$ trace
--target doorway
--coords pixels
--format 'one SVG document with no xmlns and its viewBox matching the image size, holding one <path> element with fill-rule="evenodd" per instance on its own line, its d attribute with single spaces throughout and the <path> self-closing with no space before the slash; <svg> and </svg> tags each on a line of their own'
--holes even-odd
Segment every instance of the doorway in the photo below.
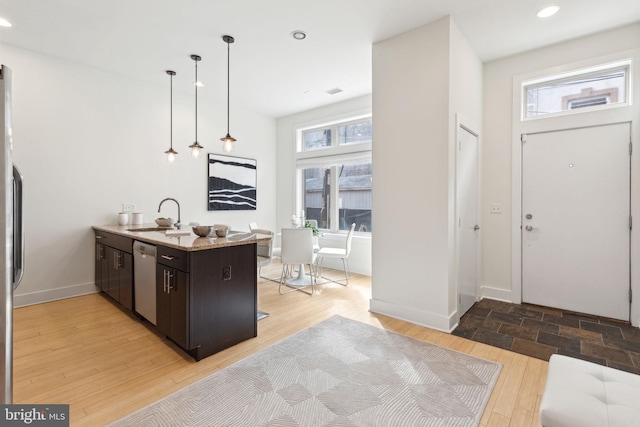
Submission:
<svg viewBox="0 0 640 427">
<path fill-rule="evenodd" d="M 458 149 L 456 175 L 456 199 L 458 216 L 457 233 L 457 262 L 458 314 L 461 318 L 478 299 L 479 253 L 478 235 L 479 231 L 478 211 L 479 191 L 479 139 L 478 135 L 463 125 L 459 125 L 457 134 Z"/>
<path fill-rule="evenodd" d="M 522 269 L 522 302 L 630 321 L 630 220 L 631 188 L 630 123 L 614 124 L 522 135 L 522 215 L 521 219 Z"/>
</svg>

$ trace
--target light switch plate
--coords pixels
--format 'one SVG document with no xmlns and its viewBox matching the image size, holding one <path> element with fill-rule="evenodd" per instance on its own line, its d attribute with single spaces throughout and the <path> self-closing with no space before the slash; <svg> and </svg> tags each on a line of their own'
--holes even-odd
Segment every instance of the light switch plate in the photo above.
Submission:
<svg viewBox="0 0 640 427">
<path fill-rule="evenodd" d="M 492 203 L 490 206 L 490 213 L 493 214 L 501 214 L 502 212 L 502 205 L 499 203 Z"/>
</svg>

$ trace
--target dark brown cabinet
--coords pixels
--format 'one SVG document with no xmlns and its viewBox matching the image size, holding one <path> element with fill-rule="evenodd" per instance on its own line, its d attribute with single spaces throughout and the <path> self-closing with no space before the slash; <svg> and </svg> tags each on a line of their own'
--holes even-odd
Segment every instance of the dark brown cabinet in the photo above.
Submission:
<svg viewBox="0 0 640 427">
<path fill-rule="evenodd" d="M 257 325 L 256 248 L 255 244 L 244 245 L 189 252 L 161 246 L 157 246 L 156 291 L 157 317 L 157 328 L 197 360 L 201 359 L 257 335 Z"/>
<path fill-rule="evenodd" d="M 108 290 L 108 268 L 107 247 L 103 244 L 99 242 L 96 242 L 95 255 L 95 284 L 97 288 L 106 293 Z"/>
<path fill-rule="evenodd" d="M 207 355 L 215 353 L 250 338 L 257 336 L 257 281 L 256 244 L 221 248 L 208 251 L 199 251 L 191 253 L 190 270 L 192 286 L 191 305 L 190 309 L 192 321 L 196 325 L 190 329 L 192 342 L 198 344 L 200 353 Z"/>
<path fill-rule="evenodd" d="M 211 355 L 257 335 L 257 281 L 256 242 L 250 242 L 226 246 L 222 245 L 193 250 L 180 250 L 181 245 L 163 246 L 168 242 L 155 239 L 150 236 L 143 238 L 137 236 L 136 239 L 156 245 L 155 283 L 156 295 L 156 328 L 163 334 L 197 360 Z M 95 283 L 101 292 L 130 311 L 134 310 L 133 238 L 94 227 L 96 241 L 95 248 Z"/>
<path fill-rule="evenodd" d="M 129 310 L 133 310 L 133 269 L 132 240 L 128 238 L 100 231 L 96 231 L 96 269 L 95 273 L 96 285 L 104 293 L 121 304 Z"/>
<path fill-rule="evenodd" d="M 158 247 L 158 260 L 156 270 L 156 325 L 158 329 L 173 341 L 186 350 L 190 348 L 188 332 L 189 328 L 188 302 L 189 298 L 189 274 L 173 267 L 177 263 L 172 262 L 176 257 L 166 254 L 174 251 L 170 248 Z M 185 259 L 188 253 L 184 252 Z"/>
<path fill-rule="evenodd" d="M 133 311 L 133 259 L 132 254 L 111 247 L 107 247 L 108 277 L 108 285 L 107 294 L 128 309 Z"/>
</svg>

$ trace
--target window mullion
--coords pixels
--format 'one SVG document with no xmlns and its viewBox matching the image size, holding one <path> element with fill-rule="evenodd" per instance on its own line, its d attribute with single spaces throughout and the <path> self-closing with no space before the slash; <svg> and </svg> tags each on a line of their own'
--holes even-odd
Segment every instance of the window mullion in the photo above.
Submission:
<svg viewBox="0 0 640 427">
<path fill-rule="evenodd" d="M 330 187 L 331 201 L 330 205 L 331 209 L 331 217 L 330 230 L 333 232 L 338 232 L 340 229 L 340 221 L 339 212 L 340 208 L 339 203 L 340 203 L 339 196 L 339 179 L 338 174 L 340 166 L 332 166 L 330 175 L 331 183 Z"/>
</svg>

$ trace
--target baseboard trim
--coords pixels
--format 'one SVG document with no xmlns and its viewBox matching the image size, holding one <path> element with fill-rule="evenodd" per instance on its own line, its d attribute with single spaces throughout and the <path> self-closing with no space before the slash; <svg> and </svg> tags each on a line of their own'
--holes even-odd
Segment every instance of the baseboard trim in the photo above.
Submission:
<svg viewBox="0 0 640 427">
<path fill-rule="evenodd" d="M 457 319 L 455 319 L 455 313 L 447 317 L 425 311 L 398 305 L 380 300 L 370 299 L 370 306 L 369 311 L 398 319 L 444 332 L 449 333 L 457 326 Z"/>
<path fill-rule="evenodd" d="M 14 295 L 14 307 L 20 307 L 44 303 L 88 294 L 97 293 L 98 290 L 93 282 L 88 283 L 60 288 L 46 290 L 23 294 L 18 294 Z"/>
<path fill-rule="evenodd" d="M 481 298 L 485 298 L 507 302 L 514 303 L 521 303 L 521 301 L 513 301 L 513 294 L 511 290 L 507 290 L 494 288 L 486 286 L 481 286 L 480 290 L 480 294 Z"/>
</svg>

